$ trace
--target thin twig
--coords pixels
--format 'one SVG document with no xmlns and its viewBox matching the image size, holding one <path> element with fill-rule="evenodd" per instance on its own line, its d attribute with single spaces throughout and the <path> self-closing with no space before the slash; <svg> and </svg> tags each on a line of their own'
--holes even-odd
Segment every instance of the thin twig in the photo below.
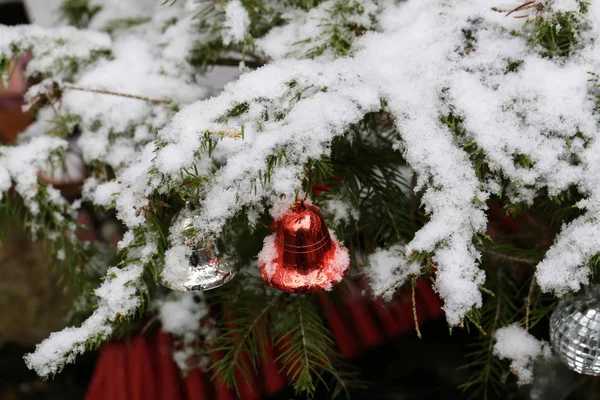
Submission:
<svg viewBox="0 0 600 400">
<path fill-rule="evenodd" d="M 496 308 L 494 318 L 491 329 L 491 336 L 489 340 L 487 355 L 487 361 L 484 368 L 484 379 L 486 391 L 487 393 L 487 387 L 489 379 L 491 373 L 490 360 L 493 355 L 493 348 L 494 342 L 492 339 L 496 330 L 497 325 L 500 317 L 501 303 L 500 298 L 496 298 Z M 500 294 L 502 279 L 498 273 L 498 293 Z"/>
<path fill-rule="evenodd" d="M 349 397 L 348 386 L 341 376 L 336 372 L 334 368 L 332 368 L 327 370 L 338 382 L 338 383 L 347 396 L 348 399 Z"/>
<path fill-rule="evenodd" d="M 508 16 L 513 13 L 519 11 L 535 7 L 536 5 L 536 1 L 535 0 L 533 1 L 529 1 L 524 3 L 510 11 L 505 15 Z"/>
<path fill-rule="evenodd" d="M 499 298 L 498 298 L 496 302 L 496 309 L 491 331 L 493 337 L 493 333 L 495 333 L 496 329 L 500 316 L 501 302 Z M 490 343 L 488 349 L 488 355 L 492 354 L 493 343 L 494 344 L 492 340 L 490 340 Z M 498 291 L 500 291 L 500 285 L 502 284 L 502 280 L 500 276 L 498 276 Z"/>
<path fill-rule="evenodd" d="M 478 250 L 484 253 L 488 253 L 489 254 L 506 260 L 509 261 L 528 264 L 537 264 L 537 261 L 529 259 L 512 256 L 507 255 L 487 248 L 477 246 L 477 250 Z"/>
<path fill-rule="evenodd" d="M 125 93 L 111 91 L 102 89 L 98 89 L 86 88 L 76 86 L 69 84 L 62 84 L 62 87 L 66 89 L 82 91 L 94 93 L 111 95 L 140 100 L 150 102 L 154 104 L 162 104 L 169 103 L 169 100 L 161 99 L 155 99 L 147 97 Z"/>
<path fill-rule="evenodd" d="M 405 276 L 401 278 L 396 280 L 385 289 L 379 292 L 380 293 L 376 296 L 378 297 L 382 297 L 387 293 L 392 290 L 396 289 L 399 285 L 404 283 L 406 280 Z"/>
<path fill-rule="evenodd" d="M 536 277 L 532 276 L 528 294 L 527 299 L 526 306 L 525 327 L 526 331 L 530 330 L 529 329 L 529 320 L 531 308 L 531 298 L 535 283 L 535 278 Z"/>
<path fill-rule="evenodd" d="M 150 318 L 146 324 L 143 327 L 141 331 L 141 333 L 142 335 L 146 333 L 152 325 L 158 321 L 159 320 L 158 316 L 153 316 L 155 317 Z"/>
<path fill-rule="evenodd" d="M 310 372 L 308 352 L 305 331 L 304 324 L 303 320 L 302 311 L 299 298 L 296 298 L 297 305 L 298 307 L 299 323 L 301 331 L 302 340 L 304 357 L 304 362 L 303 364 L 305 372 Z"/>
<path fill-rule="evenodd" d="M 411 286 L 412 289 L 411 292 L 412 305 L 414 322 L 415 322 L 415 327 L 416 333 L 419 339 L 422 339 L 422 335 L 419 326 L 417 315 L 415 296 L 415 292 L 416 282 L 417 281 L 413 280 Z"/>
<path fill-rule="evenodd" d="M 387 211 L 389 217 L 391 221 L 398 240 L 401 241 L 401 237 L 398 229 L 393 215 L 387 204 L 383 199 L 382 202 L 382 203 L 384 207 Z"/>
<path fill-rule="evenodd" d="M 279 298 L 280 297 L 273 297 L 273 299 L 262 309 L 260 313 L 256 315 L 249 326 L 245 331 L 243 336 L 240 338 L 232 356 L 232 364 L 237 366 L 237 359 L 240 353 L 240 351 L 244 348 L 246 339 L 249 337 L 254 328 L 267 312 L 270 311 L 272 307 Z"/>
</svg>

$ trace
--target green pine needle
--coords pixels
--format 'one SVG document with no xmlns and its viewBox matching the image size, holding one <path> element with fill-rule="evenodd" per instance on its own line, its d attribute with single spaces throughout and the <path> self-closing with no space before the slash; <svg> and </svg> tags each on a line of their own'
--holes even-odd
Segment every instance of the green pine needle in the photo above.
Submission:
<svg viewBox="0 0 600 400">
<path fill-rule="evenodd" d="M 237 301 L 233 303 L 231 313 L 233 319 L 223 321 L 225 333 L 219 336 L 214 346 L 213 350 L 221 355 L 210 367 L 213 379 L 220 380 L 239 394 L 238 372 L 248 382 L 257 373 L 259 362 L 265 355 L 263 350 L 266 342 L 269 338 L 266 331 L 267 320 L 280 299 L 279 295 L 270 299 L 263 297 L 257 297 L 243 301 Z"/>
</svg>

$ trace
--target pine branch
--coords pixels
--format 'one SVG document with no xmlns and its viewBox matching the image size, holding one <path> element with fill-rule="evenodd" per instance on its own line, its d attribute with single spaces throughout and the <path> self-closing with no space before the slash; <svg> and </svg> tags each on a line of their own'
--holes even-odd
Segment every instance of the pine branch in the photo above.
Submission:
<svg viewBox="0 0 600 400">
<path fill-rule="evenodd" d="M 310 361 L 308 355 L 308 349 L 306 339 L 306 335 L 304 325 L 303 313 L 298 298 L 296 302 L 298 309 L 300 335 L 302 343 L 302 348 L 303 350 L 301 362 L 300 364 L 302 365 L 300 375 L 306 374 L 310 377 Z M 299 381 L 298 384 L 302 384 Z"/>
<path fill-rule="evenodd" d="M 359 19 L 361 15 L 365 13 L 364 7 L 359 1 L 353 0 L 338 0 L 331 6 L 325 10 L 328 15 L 322 21 L 320 25 L 323 29 L 318 36 L 308 37 L 301 40 L 296 43 L 298 45 L 315 43 L 315 45 L 306 49 L 304 56 L 310 58 L 317 57 L 329 52 L 339 56 L 352 56 L 352 46 L 357 37 L 361 36 L 367 32 L 375 29 L 377 16 L 370 14 L 371 24 L 360 24 L 352 20 Z"/>
<path fill-rule="evenodd" d="M 333 168 L 332 174 L 341 181 L 330 180 L 322 183 L 331 185 L 331 189 L 322 195 L 328 197 L 338 196 L 358 211 L 359 219 L 355 224 L 345 224 L 337 227 L 338 232 L 343 229 L 343 242 L 351 249 L 356 247 L 370 254 L 377 247 L 410 240 L 423 221 L 416 219 L 422 215 L 413 211 L 412 203 L 405 192 L 409 184 L 400 172 L 404 162 L 400 154 L 392 148 L 391 138 L 397 133 L 388 114 L 384 112 L 367 114 L 361 122 L 353 126 L 342 136 L 335 139 L 332 144 L 331 161 Z"/>
<path fill-rule="evenodd" d="M 415 296 L 416 281 L 414 278 L 411 283 L 411 299 L 412 303 L 413 317 L 415 325 L 415 330 L 418 338 L 422 340 L 422 335 L 419 327 L 419 323 L 418 321 L 416 305 Z"/>
<path fill-rule="evenodd" d="M 274 316 L 273 336 L 275 341 L 275 346 L 282 349 L 277 361 L 281 363 L 281 371 L 286 373 L 290 378 L 297 394 L 302 394 L 309 397 L 315 394 L 318 382 L 323 383 L 330 391 L 348 394 L 352 383 L 350 376 L 335 366 L 336 355 L 330 334 L 318 312 L 316 304 L 305 296 L 293 296 L 280 308 Z M 326 385 L 326 375 L 333 377 L 335 386 L 330 388 Z"/>
<path fill-rule="evenodd" d="M 495 274 L 491 276 L 488 282 L 492 286 L 495 296 L 489 296 L 485 298 L 483 306 L 479 314 L 479 324 L 485 332 L 470 346 L 476 349 L 466 355 L 471 361 L 460 367 L 473 372 L 470 379 L 458 388 L 469 393 L 469 398 L 480 398 L 487 399 L 494 394 L 498 395 L 508 389 L 503 380 L 504 373 L 506 366 L 497 358 L 493 355 L 494 335 L 496 330 L 510 322 L 518 310 L 518 306 L 514 304 L 516 283 L 511 280 L 502 270 L 497 270 Z"/>
<path fill-rule="evenodd" d="M 495 258 L 516 263 L 521 263 L 533 265 L 537 264 L 543 256 L 543 252 L 526 249 L 520 249 L 510 245 L 502 244 L 488 243 L 484 246 L 477 246 L 478 250 Z"/>
<path fill-rule="evenodd" d="M 526 331 L 529 331 L 529 321 L 531 310 L 532 295 L 535 287 L 535 280 L 533 276 L 531 278 L 531 282 L 529 286 L 529 289 L 526 302 L 525 324 L 525 327 Z"/>
<path fill-rule="evenodd" d="M 64 27 L 60 30 L 56 30 L 22 25 L 13 27 L 0 26 L 1 36 L 7 39 L 0 43 L 0 70 L 2 70 L 6 59 L 15 59 L 22 55 L 29 53 L 32 58 L 27 68 L 28 76 L 43 78 L 49 76 L 60 79 L 70 79 L 80 70 L 94 63 L 99 59 L 110 54 L 110 38 L 104 33 L 81 30 L 70 27 Z"/>
<path fill-rule="evenodd" d="M 210 367 L 212 374 L 212 378 L 221 380 L 229 387 L 234 388 L 239 395 L 239 384 L 236 374 L 238 370 L 247 382 L 257 370 L 259 361 L 266 355 L 261 350 L 265 345 L 265 341 L 269 339 L 266 333 L 266 325 L 269 317 L 281 296 L 275 296 L 270 299 L 262 297 L 235 301 L 231 306 L 232 319 L 224 321 L 226 334 L 220 335 L 215 344 L 214 350 L 222 355 Z M 249 366 L 245 357 L 249 358 Z M 260 306 L 255 302 L 262 302 Z"/>
<path fill-rule="evenodd" d="M 543 49 L 542 55 L 545 57 L 552 57 L 557 56 L 564 57 L 570 55 L 577 43 L 580 31 L 584 30 L 587 26 L 584 16 L 588 8 L 588 3 L 585 1 L 578 1 L 579 5 L 579 12 L 558 12 L 554 18 L 545 19 L 543 15 L 538 15 L 524 24 L 524 28 L 533 23 L 534 27 L 528 37 L 532 44 L 539 46 Z"/>
<path fill-rule="evenodd" d="M 96 349 L 105 341 L 109 339 L 117 325 L 128 322 L 134 318 L 138 309 L 142 308 L 147 300 L 148 289 L 142 278 L 143 267 L 134 263 L 120 268 L 112 268 L 108 270 L 107 278 L 100 287 L 96 290 L 99 300 L 98 306 L 91 316 L 79 327 L 71 327 L 55 333 L 38 345 L 33 353 L 25 355 L 24 359 L 29 368 L 35 369 L 38 375 L 46 378 L 54 376 L 61 371 L 66 364 L 75 362 L 76 356 L 86 351 Z M 118 302 L 114 297 L 118 295 Z"/>
<path fill-rule="evenodd" d="M 155 99 L 143 96 L 126 93 L 116 92 L 108 90 L 103 89 L 99 89 L 85 88 L 66 83 L 63 83 L 61 86 L 66 89 L 89 92 L 94 93 L 103 94 L 122 97 L 140 100 L 150 102 L 154 104 L 171 104 L 171 100 L 161 99 Z"/>
<path fill-rule="evenodd" d="M 78 28 L 82 28 L 86 26 L 94 15 L 102 9 L 102 7 L 97 5 L 95 6 L 90 6 L 90 0 L 64 0 L 61 4 L 59 10 L 63 19 L 67 20 L 68 23 Z"/>
<path fill-rule="evenodd" d="M 537 286 L 535 277 L 532 273 L 526 299 L 519 312 L 521 324 L 530 330 L 536 327 L 541 321 L 547 321 L 547 318 L 554 309 L 558 300 L 557 298 L 550 294 L 541 292 L 539 286 Z"/>
</svg>

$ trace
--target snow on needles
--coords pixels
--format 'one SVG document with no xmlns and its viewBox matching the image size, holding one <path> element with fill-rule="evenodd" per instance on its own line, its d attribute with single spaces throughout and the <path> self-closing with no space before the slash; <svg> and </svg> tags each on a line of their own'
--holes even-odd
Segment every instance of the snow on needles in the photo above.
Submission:
<svg viewBox="0 0 600 400">
<path fill-rule="evenodd" d="M 35 370 L 41 376 L 49 376 L 59 371 L 65 362 L 70 363 L 74 362 L 76 355 L 84 353 L 90 345 L 89 340 L 97 341 L 98 336 L 107 340 L 112 333 L 114 320 L 131 317 L 137 310 L 141 302 L 139 292 L 146 289 L 136 285 L 143 272 L 143 266 L 131 264 L 124 268 L 109 268 L 107 274 L 108 278 L 95 292 L 99 300 L 98 307 L 88 319 L 79 327 L 71 327 L 52 334 L 49 338 L 37 345 L 36 350 L 32 353 L 25 355 L 24 359 L 28 367 Z"/>
<path fill-rule="evenodd" d="M 160 302 L 158 315 L 162 323 L 162 330 L 174 336 L 177 342 L 173 351 L 173 358 L 182 371 L 187 371 L 197 365 L 190 365 L 190 359 L 198 360 L 195 364 L 205 367 L 209 365 L 209 357 L 197 348 L 204 349 L 201 345 L 205 346 L 213 341 L 217 333 L 216 329 L 208 323 L 203 323 L 209 316 L 209 308 L 201 292 L 173 292 L 169 297 Z"/>
<path fill-rule="evenodd" d="M 23 55 L 31 51 L 32 59 L 29 63 L 26 71 L 29 76 L 51 76 L 56 78 L 64 76 L 71 70 L 73 65 L 84 65 L 99 55 L 109 53 L 111 46 L 111 38 L 105 33 L 86 30 L 81 30 L 71 27 L 63 27 L 51 29 L 26 25 L 11 27 L 0 25 L 0 53 L 14 56 Z"/>
<path fill-rule="evenodd" d="M 515 182 L 515 198 L 531 201 L 532 194 L 544 188 L 555 194 L 575 183 L 587 192 L 595 190 L 590 178 L 597 176 L 590 148 L 581 147 L 582 162 L 575 166 L 568 161 L 576 150 L 569 145 L 577 132 L 594 139 L 596 120 L 586 91 L 587 71 L 595 69 L 599 53 L 587 50 L 564 65 L 539 56 L 522 37 L 512 35 L 506 30 L 520 27 L 519 22 L 490 11 L 487 4 L 471 0 L 456 1 L 450 6 L 440 6 L 436 0 L 405 2 L 396 7 L 391 6 L 381 15 L 380 32 L 367 34 L 358 42 L 355 57 L 331 61 L 281 60 L 244 75 L 236 82 L 229 84 L 221 95 L 184 108 L 158 135 L 165 145 L 157 150 L 152 167 L 175 180 L 181 170 L 193 168 L 201 142 L 198 132 L 245 128 L 244 142 L 226 153 L 227 163 L 212 176 L 198 216 L 194 221 L 195 227 L 202 235 L 218 235 L 227 221 L 244 208 L 254 208 L 264 200 L 273 205 L 281 195 L 293 196 L 300 189 L 304 164 L 329 152 L 329 141 L 369 112 L 379 110 L 381 98 L 385 99 L 399 131 L 398 146 L 418 177 L 418 188 L 424 188 L 423 202 L 431 219 L 406 247 L 407 254 L 414 251 L 433 254 L 438 267 L 436 288 L 442 297 L 449 324 L 457 325 L 465 313 L 481 304 L 480 286 L 486 278 L 476 263 L 479 255 L 472 243 L 473 235 L 485 230 L 486 183 L 479 180 L 466 152 L 456 143 L 450 131 L 438 121 L 451 106 L 463 119 L 466 132 L 485 153 L 492 171 L 503 175 Z M 267 158 L 283 149 L 287 152 L 285 161 L 274 169 L 270 181 L 263 185 L 253 185 L 266 168 Z M 477 41 L 475 50 L 461 55 L 465 28 L 471 29 Z M 216 124 L 236 104 L 247 104 L 247 112 Z M 515 166 L 514 157 L 525 154 L 533 161 L 533 168 Z M 563 259 L 544 260 L 552 271 L 561 271 Z M 518 71 L 506 73 L 508 60 L 523 60 Z M 544 289 L 559 289 L 566 284 L 556 279 Z M 296 88 L 303 89 L 303 97 L 295 102 Z M 264 119 L 264 115 L 282 114 L 286 117 Z M 286 30 L 281 30 L 281 41 L 288 40 Z M 575 270 L 581 267 L 580 262 L 571 261 Z M 123 215 L 132 211 L 118 208 Z M 574 273 L 576 280 L 586 275 Z"/>
<path fill-rule="evenodd" d="M 485 201 L 490 195 L 484 188 L 494 186 L 479 180 L 466 153 L 438 120 L 452 109 L 463 119 L 467 136 L 475 140 L 488 159 L 493 172 L 506 176 L 514 182 L 513 199 L 531 202 L 533 194 L 546 187 L 554 195 L 574 184 L 590 194 L 597 176 L 590 147 L 580 146 L 582 162 L 576 165 L 569 161 L 578 149 L 570 144 L 580 131 L 588 139 L 596 138 L 596 122 L 586 85 L 588 71 L 596 69 L 599 52 L 591 53 L 599 44 L 588 43 L 586 49 L 565 64 L 539 56 L 523 37 L 512 35 L 509 30 L 520 28 L 519 22 L 490 11 L 488 4 L 470 0 L 455 1 L 448 7 L 432 1 L 407 1 L 395 7 L 390 6 L 381 16 L 380 32 L 366 34 L 358 43 L 354 58 L 331 61 L 279 61 L 243 76 L 218 97 L 195 104 L 183 110 L 158 135 L 169 144 L 157 152 L 156 168 L 170 175 L 193 164 L 198 130 L 208 129 L 235 104 L 247 104 L 248 111 L 230 121 L 224 128 L 244 126 L 246 134 L 244 144 L 228 154 L 228 163 L 213 176 L 195 226 L 203 234 L 218 234 L 228 219 L 245 207 L 251 207 L 263 198 L 273 205 L 281 194 L 290 195 L 300 188 L 301 164 L 329 153 L 328 141 L 368 112 L 378 110 L 380 98 L 385 99 L 399 131 L 398 146 L 418 176 L 418 189 L 425 189 L 423 201 L 431 219 L 406 247 L 406 252 L 433 253 L 438 267 L 436 287 L 442 298 L 449 323 L 455 325 L 473 307 L 481 306 L 480 286 L 486 278 L 477 265 L 479 254 L 472 243 L 472 237 L 486 228 Z M 273 174 L 270 182 L 250 194 L 247 190 L 265 169 L 266 158 L 284 147 L 288 158 Z M 281 106 L 292 102 L 291 81 L 299 88 L 315 87 L 328 89 L 309 92 L 287 109 Z M 460 49 L 465 46 L 463 30 L 471 29 L 476 41 L 476 48 L 465 55 Z M 534 163 L 530 168 L 515 165 L 514 157 L 526 154 Z M 546 259 L 551 271 L 563 270 L 562 258 Z M 285 119 L 265 121 L 260 117 L 284 109 Z M 559 290 L 568 283 L 556 279 L 543 289 Z M 572 269 L 578 270 L 589 256 L 589 250 L 581 259 L 571 261 Z M 521 68 L 507 72 L 509 60 L 522 60 Z M 570 274 L 575 279 L 569 285 L 585 282 L 585 272 Z M 279 32 L 282 41 L 289 39 L 284 26 Z M 589 18 L 600 18 L 595 7 Z"/>
<path fill-rule="evenodd" d="M 250 24 L 250 19 L 248 13 L 240 1 L 241 0 L 229 0 L 225 7 L 225 20 L 223 25 L 222 34 L 223 43 L 226 45 L 243 41 Z"/>
<path fill-rule="evenodd" d="M 419 271 L 405 260 L 414 253 L 429 255 L 437 267 L 436 288 L 443 300 L 448 323 L 456 326 L 467 312 L 483 303 L 479 288 L 486 280 L 478 265 L 480 255 L 471 240 L 486 229 L 486 201 L 502 182 L 509 182 L 504 191 L 511 201 L 531 204 L 537 194 L 555 196 L 574 186 L 585 198 L 577 205 L 584 214 L 565 226 L 537 269 L 536 280 L 543 290 L 563 294 L 588 282 L 587 261 L 600 250 L 600 146 L 595 100 L 591 94 L 588 72 L 600 72 L 600 42 L 596 39 L 600 18 L 600 2 L 591 2 L 585 16 L 590 30 L 580 29 L 577 49 L 568 58 L 544 58 L 524 35 L 515 35 L 524 22 L 490 10 L 497 0 L 412 0 L 385 3 L 384 9 L 371 0 L 357 1 L 369 12 L 377 10 L 377 31 L 364 33 L 352 43 L 352 56 L 338 57 L 328 51 L 314 59 L 302 59 L 293 44 L 306 37 L 322 35 L 324 27 L 312 20 L 326 18 L 326 9 L 283 11 L 284 22 L 255 43 L 257 54 L 265 54 L 275 61 L 228 84 L 220 95 L 197 101 L 206 95 L 192 67 L 171 57 L 183 56 L 190 43 L 205 39 L 192 33 L 195 1 L 191 0 L 164 7 L 147 8 L 139 15 L 151 21 L 116 33 L 111 41 L 106 35 L 90 32 L 81 35 L 83 50 L 72 40 L 80 31 L 57 31 L 57 35 L 75 48 L 78 59 L 95 64 L 63 81 L 117 92 L 122 85 L 130 93 L 169 101 L 155 102 L 71 92 L 64 97 L 64 107 L 80 117 L 82 134 L 78 140 L 85 162 L 97 161 L 112 166 L 118 178 L 104 183 L 91 176 L 84 185 L 86 198 L 104 206 L 115 204 L 118 215 L 130 230 L 142 227 L 145 219 L 138 211 L 153 193 L 166 193 L 180 182 L 183 171 L 197 171 L 208 179 L 192 223 L 195 231 L 205 238 L 219 236 L 230 219 L 245 212 L 251 222 L 268 207 L 279 209 L 282 197 L 293 198 L 301 190 L 306 164 L 330 153 L 332 139 L 371 112 L 381 111 L 382 102 L 395 121 L 398 132 L 395 145 L 414 171 L 428 221 L 409 243 L 373 254 L 367 272 L 376 293 L 384 292 L 384 282 L 400 282 Z M 239 0 L 230 0 L 225 7 L 224 42 L 242 41 L 249 32 L 248 14 Z M 0 28 L 0 52 L 11 52 L 10 42 L 37 35 L 36 28 Z M 462 141 L 472 142 L 485 158 L 490 174 L 479 178 Z M 1 149 L 0 188 L 22 171 L 4 161 L 11 152 Z M 51 75 L 58 72 L 55 64 L 65 50 L 47 46 L 49 53 L 37 53 Z M 573 12 L 573 0 L 543 1 L 552 13 Z M 30 139 L 44 134 L 52 121 L 48 118 L 37 121 L 28 132 Z M 439 121 L 450 114 L 462 120 L 461 133 L 453 132 Z M 329 209 L 337 220 L 342 220 L 343 205 L 331 202 Z M 114 57 L 97 59 L 89 55 L 109 47 Z M 32 191 L 31 170 L 22 182 L 23 192 Z M 207 139 L 218 142 L 211 157 L 205 152 Z M 528 370 L 529 358 L 515 362 L 515 369 Z M 42 364 L 50 359 L 37 358 L 29 363 L 46 372 Z M 39 37 L 42 44 L 56 36 L 47 31 Z M 223 132 L 244 132 L 243 139 L 228 137 Z M 151 246 L 146 247 L 144 261 L 152 258 Z M 148 0 L 129 0 L 122 3 L 148 4 Z M 523 350 L 533 359 L 535 345 Z M 170 100 L 182 108 L 175 115 Z M 500 346 L 500 354 L 517 361 Z M 129 234 L 121 247 L 133 242 Z M 270 179 L 264 179 L 264 172 L 271 168 Z M 504 332 L 517 337 L 516 328 Z M 65 142 L 54 142 L 53 146 L 64 147 Z"/>
<path fill-rule="evenodd" d="M 527 384 L 532 383 L 534 362 L 541 357 L 547 358 L 551 356 L 551 348 L 546 342 L 538 340 L 524 329 L 512 323 L 512 325 L 498 329 L 495 335 L 496 342 L 493 351 L 495 355 L 502 359 L 507 359 L 511 361 L 511 371 L 517 375 L 519 379 L 519 384 Z"/>
<path fill-rule="evenodd" d="M 395 245 L 388 249 L 380 249 L 369 256 L 368 261 L 367 276 L 374 295 L 377 297 L 381 297 L 386 300 L 391 300 L 396 288 L 402 285 L 408 277 L 420 275 L 420 264 L 415 262 L 411 263 L 406 261 L 404 245 Z"/>
</svg>

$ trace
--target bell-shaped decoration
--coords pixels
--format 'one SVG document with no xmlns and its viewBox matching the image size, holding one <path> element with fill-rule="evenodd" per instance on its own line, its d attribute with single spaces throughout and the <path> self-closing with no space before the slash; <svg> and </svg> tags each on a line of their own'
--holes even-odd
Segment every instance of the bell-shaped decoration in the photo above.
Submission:
<svg viewBox="0 0 600 400">
<path fill-rule="evenodd" d="M 559 302 L 552 314 L 550 321 L 550 339 L 553 349 L 570 369 L 581 374 L 599 376 L 600 372 L 600 291 L 598 287 L 587 289 L 585 294 L 575 297 L 569 297 Z"/>
<path fill-rule="evenodd" d="M 272 228 L 276 231 L 265 239 L 263 249 L 258 257 L 262 277 L 269 285 L 286 292 L 295 293 L 307 293 L 328 290 L 341 281 L 348 271 L 349 257 L 347 249 L 334 238 L 333 233 L 329 231 L 318 208 L 299 199 L 291 210 L 273 223 Z"/>
<path fill-rule="evenodd" d="M 170 289 L 180 291 L 194 291 L 207 290 L 219 287 L 233 279 L 236 274 L 235 267 L 225 258 L 220 256 L 216 246 L 211 246 L 205 243 L 199 243 L 192 246 L 179 244 L 171 247 L 166 253 L 165 267 L 159 277 L 160 283 Z M 182 232 L 193 227 L 192 206 L 186 202 L 186 207 L 174 217 L 172 225 L 177 227 L 176 231 Z"/>
</svg>

